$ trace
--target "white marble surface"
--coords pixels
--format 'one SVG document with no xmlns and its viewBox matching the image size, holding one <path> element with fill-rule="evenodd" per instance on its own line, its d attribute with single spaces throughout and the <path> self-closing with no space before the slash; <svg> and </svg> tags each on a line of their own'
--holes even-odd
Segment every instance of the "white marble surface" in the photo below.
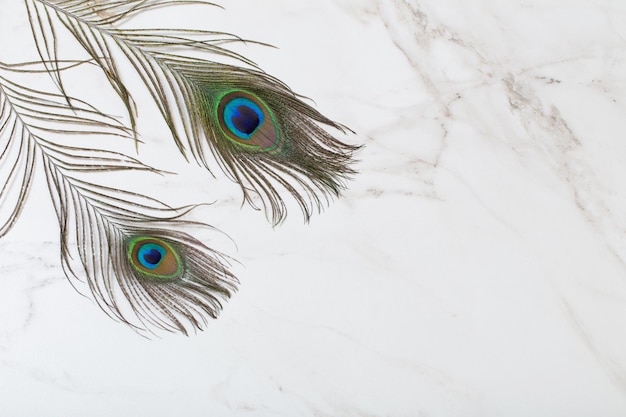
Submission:
<svg viewBox="0 0 626 417">
<path fill-rule="evenodd" d="M 81 297 L 64 278 L 58 257 L 58 229 L 41 180 L 16 228 L 0 242 L 0 416 L 87 416 L 350 416 L 626 416 L 626 3 L 607 0 L 470 0 L 319 0 L 315 2 L 223 0 L 225 8 L 192 15 L 202 25 L 277 45 L 278 50 L 249 45 L 243 51 L 299 92 L 313 98 L 320 111 L 356 130 L 348 142 L 365 144 L 357 176 L 344 196 L 306 226 L 294 213 L 283 226 L 273 229 L 258 212 L 241 207 L 237 186 L 192 167 L 178 177 L 163 180 L 175 191 L 184 183 L 191 202 L 199 197 L 217 204 L 200 210 L 203 219 L 229 234 L 237 244 L 222 248 L 242 262 L 234 267 L 242 282 L 240 291 L 203 333 L 190 337 L 169 335 L 148 341 L 104 315 L 88 297 Z M 15 33 L 29 29 L 16 18 L 22 2 L 3 0 L 0 26 Z M 173 144 L 143 118 L 144 126 L 160 147 Z M 188 21 L 190 13 L 180 12 L 169 21 Z"/>
</svg>

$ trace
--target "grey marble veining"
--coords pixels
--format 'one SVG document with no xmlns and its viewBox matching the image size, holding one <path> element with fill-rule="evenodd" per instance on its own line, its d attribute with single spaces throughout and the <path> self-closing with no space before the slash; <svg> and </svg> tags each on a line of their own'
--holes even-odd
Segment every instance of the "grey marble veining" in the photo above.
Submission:
<svg viewBox="0 0 626 417">
<path fill-rule="evenodd" d="M 216 204 L 202 209 L 199 216 L 227 233 L 237 245 L 224 246 L 242 264 L 233 266 L 243 284 L 219 318 L 199 335 L 146 340 L 105 316 L 89 298 L 80 296 L 64 278 L 58 258 L 58 229 L 41 181 L 16 229 L 0 241 L 0 414 L 8 416 L 333 416 L 618 416 L 626 414 L 626 145 L 626 6 L 620 1 L 468 1 L 336 0 L 308 2 L 233 0 L 221 2 L 225 8 L 194 15 L 193 23 L 276 45 L 278 50 L 247 44 L 242 51 L 297 91 L 313 99 L 319 110 L 357 132 L 345 140 L 365 146 L 359 155 L 359 173 L 343 196 L 305 226 L 294 212 L 283 226 L 273 229 L 260 214 L 242 205 L 237 187 L 223 178 L 202 178 L 192 166 L 166 182 L 172 191 L 184 189 L 183 203 L 201 195 Z M 148 137 L 174 150 L 148 112 L 143 118 Z M 0 27 L 24 30 L 8 13 L 2 12 Z M 168 162 L 145 147 L 140 151 L 157 164 Z M 182 11 L 170 19 L 190 19 Z M 6 0 L 6 9 L 22 7 Z"/>
</svg>

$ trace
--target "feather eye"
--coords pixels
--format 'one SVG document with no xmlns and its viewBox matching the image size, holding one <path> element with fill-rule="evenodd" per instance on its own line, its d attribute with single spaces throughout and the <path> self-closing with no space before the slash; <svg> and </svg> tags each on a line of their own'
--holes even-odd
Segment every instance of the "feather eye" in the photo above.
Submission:
<svg viewBox="0 0 626 417">
<path fill-rule="evenodd" d="M 147 278 L 152 278 L 160 280 L 167 280 L 180 278 L 185 271 L 181 260 L 180 251 L 174 248 L 165 240 L 144 236 L 137 236 L 130 239 L 127 251 L 128 259 L 131 265 L 135 270 L 135 275 L 140 275 Z"/>
<path fill-rule="evenodd" d="M 239 144 L 261 151 L 268 151 L 277 146 L 279 138 L 274 118 L 269 109 L 258 97 L 243 91 L 232 91 L 226 93 L 217 100 L 217 110 L 213 116 L 218 122 L 221 128 L 221 132 L 224 136 Z"/>
</svg>

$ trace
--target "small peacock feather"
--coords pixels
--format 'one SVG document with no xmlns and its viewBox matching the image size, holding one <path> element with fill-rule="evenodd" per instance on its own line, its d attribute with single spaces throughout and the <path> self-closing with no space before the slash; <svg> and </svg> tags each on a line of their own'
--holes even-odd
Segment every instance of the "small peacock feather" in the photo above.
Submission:
<svg viewBox="0 0 626 417">
<path fill-rule="evenodd" d="M 205 327 L 208 318 L 216 318 L 222 308 L 222 301 L 228 300 L 237 289 L 237 278 L 229 271 L 227 258 L 181 229 L 191 227 L 196 229 L 207 225 L 182 220 L 182 216 L 194 207 L 173 209 L 155 200 L 129 192 L 77 180 L 60 171 L 54 163 L 46 162 L 44 167 L 61 227 L 61 254 L 64 269 L 68 277 L 86 283 L 96 302 L 109 316 L 127 324 L 140 333 L 152 333 L 158 329 L 186 334 Z"/>
<path fill-rule="evenodd" d="M 189 234 L 176 230 L 177 222 L 152 220 L 137 227 L 125 221 L 110 223 L 105 234 L 106 240 L 100 241 L 101 253 L 94 253 L 82 243 L 79 250 L 81 256 L 90 255 L 97 259 L 85 269 L 92 272 L 89 283 L 98 303 L 109 315 L 126 323 L 141 332 L 159 329 L 187 334 L 196 329 L 201 329 L 207 324 L 207 317 L 216 318 L 222 308 L 221 300 L 227 300 L 236 289 L 237 280 L 228 270 L 223 256 L 209 248 Z M 71 257 L 65 256 L 67 265 L 71 265 Z"/>
</svg>

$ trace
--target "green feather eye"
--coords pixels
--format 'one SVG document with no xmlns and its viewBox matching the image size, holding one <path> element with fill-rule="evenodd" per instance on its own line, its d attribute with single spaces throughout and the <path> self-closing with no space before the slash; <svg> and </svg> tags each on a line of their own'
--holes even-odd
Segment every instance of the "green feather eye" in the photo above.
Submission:
<svg viewBox="0 0 626 417">
<path fill-rule="evenodd" d="M 217 112 L 220 127 L 222 131 L 228 138 L 237 143 L 266 151 L 275 148 L 278 142 L 278 135 L 275 121 L 268 107 L 257 97 L 251 94 L 241 91 L 232 91 L 222 96 L 218 103 Z"/>
<path fill-rule="evenodd" d="M 160 239 L 144 237 L 140 237 L 132 240 L 129 249 L 129 259 L 135 269 L 141 273 L 155 278 L 164 279 L 172 279 L 181 276 L 183 271 L 182 264 L 179 256 L 172 246 Z"/>
</svg>

